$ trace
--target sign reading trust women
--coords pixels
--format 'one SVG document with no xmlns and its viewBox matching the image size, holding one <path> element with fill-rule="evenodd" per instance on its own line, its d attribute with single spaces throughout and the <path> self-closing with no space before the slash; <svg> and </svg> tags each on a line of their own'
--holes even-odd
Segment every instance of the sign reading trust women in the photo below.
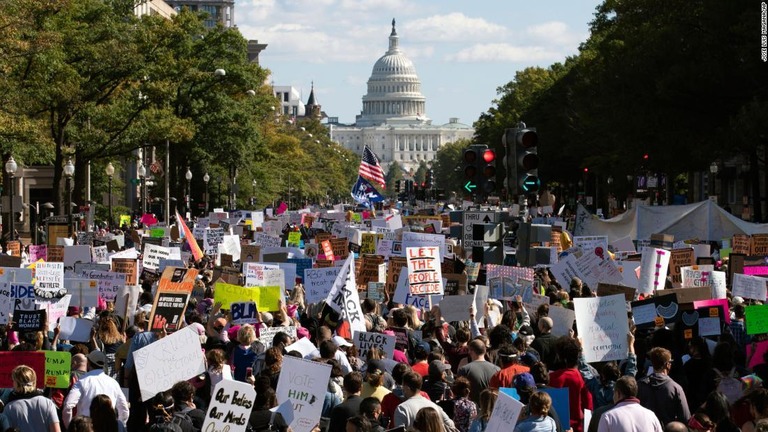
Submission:
<svg viewBox="0 0 768 432">
<path fill-rule="evenodd" d="M 583 345 L 583 352 L 588 363 L 616 360 L 622 360 L 627 358 L 628 348 L 628 324 L 625 298 L 622 293 L 608 296 L 591 298 L 574 298 L 574 304 L 577 326 Z"/>
</svg>

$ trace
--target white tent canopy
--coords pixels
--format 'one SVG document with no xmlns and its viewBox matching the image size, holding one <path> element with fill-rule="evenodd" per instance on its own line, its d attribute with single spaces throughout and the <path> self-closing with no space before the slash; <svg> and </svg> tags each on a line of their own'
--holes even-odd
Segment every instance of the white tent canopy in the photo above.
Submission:
<svg viewBox="0 0 768 432">
<path fill-rule="evenodd" d="M 743 234 L 768 233 L 768 224 L 756 224 L 745 221 L 729 213 L 710 200 L 686 205 L 660 206 L 638 205 L 623 214 L 607 220 L 602 220 L 591 214 L 582 205 L 578 206 L 574 235 L 607 235 L 609 243 L 628 236 L 633 240 L 648 240 L 652 234 L 661 233 L 674 235 L 675 241 L 697 238 L 703 241 L 718 241 L 725 238 L 730 238 L 735 234 Z"/>
</svg>

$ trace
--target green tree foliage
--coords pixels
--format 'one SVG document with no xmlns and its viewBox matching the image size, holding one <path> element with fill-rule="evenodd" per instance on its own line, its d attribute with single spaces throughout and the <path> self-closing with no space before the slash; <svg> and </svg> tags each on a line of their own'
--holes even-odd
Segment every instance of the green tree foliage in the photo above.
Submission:
<svg viewBox="0 0 768 432">
<path fill-rule="evenodd" d="M 463 150 L 472 144 L 471 140 L 458 140 L 458 141 L 441 146 L 437 153 L 433 168 L 436 181 L 435 187 L 446 191 L 446 196 L 450 196 L 453 191 L 461 197 L 464 183 L 465 184 L 462 164 L 463 158 Z"/>
<path fill-rule="evenodd" d="M 402 181 L 404 177 L 402 167 L 397 161 L 393 161 L 389 166 L 386 173 L 385 177 L 386 185 L 387 185 L 386 192 L 387 196 L 394 196 L 397 194 L 396 187 L 396 181 Z"/>
<path fill-rule="evenodd" d="M 426 162 L 422 160 L 414 173 L 413 178 L 415 183 L 419 185 L 419 188 L 424 183 L 426 178 L 426 174 L 429 168 Z"/>
</svg>

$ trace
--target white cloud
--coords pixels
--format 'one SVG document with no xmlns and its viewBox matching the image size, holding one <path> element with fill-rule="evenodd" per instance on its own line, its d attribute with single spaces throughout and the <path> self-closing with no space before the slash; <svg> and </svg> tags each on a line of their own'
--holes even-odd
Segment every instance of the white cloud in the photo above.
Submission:
<svg viewBox="0 0 768 432">
<path fill-rule="evenodd" d="M 437 15 L 426 18 L 410 21 L 405 23 L 403 32 L 409 39 L 427 41 L 453 42 L 462 41 L 476 41 L 497 40 L 505 38 L 508 33 L 507 29 L 503 26 L 492 23 L 484 19 L 468 17 L 462 13 L 452 13 L 444 15 Z"/>
<path fill-rule="evenodd" d="M 552 21 L 528 27 L 525 32 L 535 40 L 541 43 L 556 45 L 564 45 L 572 47 L 578 46 L 579 42 L 585 40 L 585 37 L 569 31 L 567 24 L 557 21 Z"/>
<path fill-rule="evenodd" d="M 504 43 L 494 43 L 490 44 L 477 44 L 452 54 L 446 55 L 446 60 L 450 61 L 465 62 L 528 62 L 551 61 L 562 60 L 562 54 L 558 51 L 547 48 L 535 46 L 516 46 Z"/>
</svg>

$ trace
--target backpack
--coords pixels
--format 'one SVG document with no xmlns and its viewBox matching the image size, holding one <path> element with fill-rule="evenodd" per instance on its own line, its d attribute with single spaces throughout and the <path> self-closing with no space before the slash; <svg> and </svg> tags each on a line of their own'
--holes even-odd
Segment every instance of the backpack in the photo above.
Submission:
<svg viewBox="0 0 768 432">
<path fill-rule="evenodd" d="M 183 432 L 181 425 L 185 422 L 191 425 L 192 421 L 190 417 L 185 413 L 179 412 L 174 412 L 170 421 L 160 421 L 152 425 L 149 430 L 151 432 Z"/>
<path fill-rule="evenodd" d="M 734 377 L 735 373 L 735 366 L 728 375 L 724 375 L 718 369 L 714 369 L 716 376 L 717 390 L 725 395 L 728 401 L 732 404 L 742 397 L 743 393 L 743 387 L 742 383 L 738 378 Z"/>
</svg>

